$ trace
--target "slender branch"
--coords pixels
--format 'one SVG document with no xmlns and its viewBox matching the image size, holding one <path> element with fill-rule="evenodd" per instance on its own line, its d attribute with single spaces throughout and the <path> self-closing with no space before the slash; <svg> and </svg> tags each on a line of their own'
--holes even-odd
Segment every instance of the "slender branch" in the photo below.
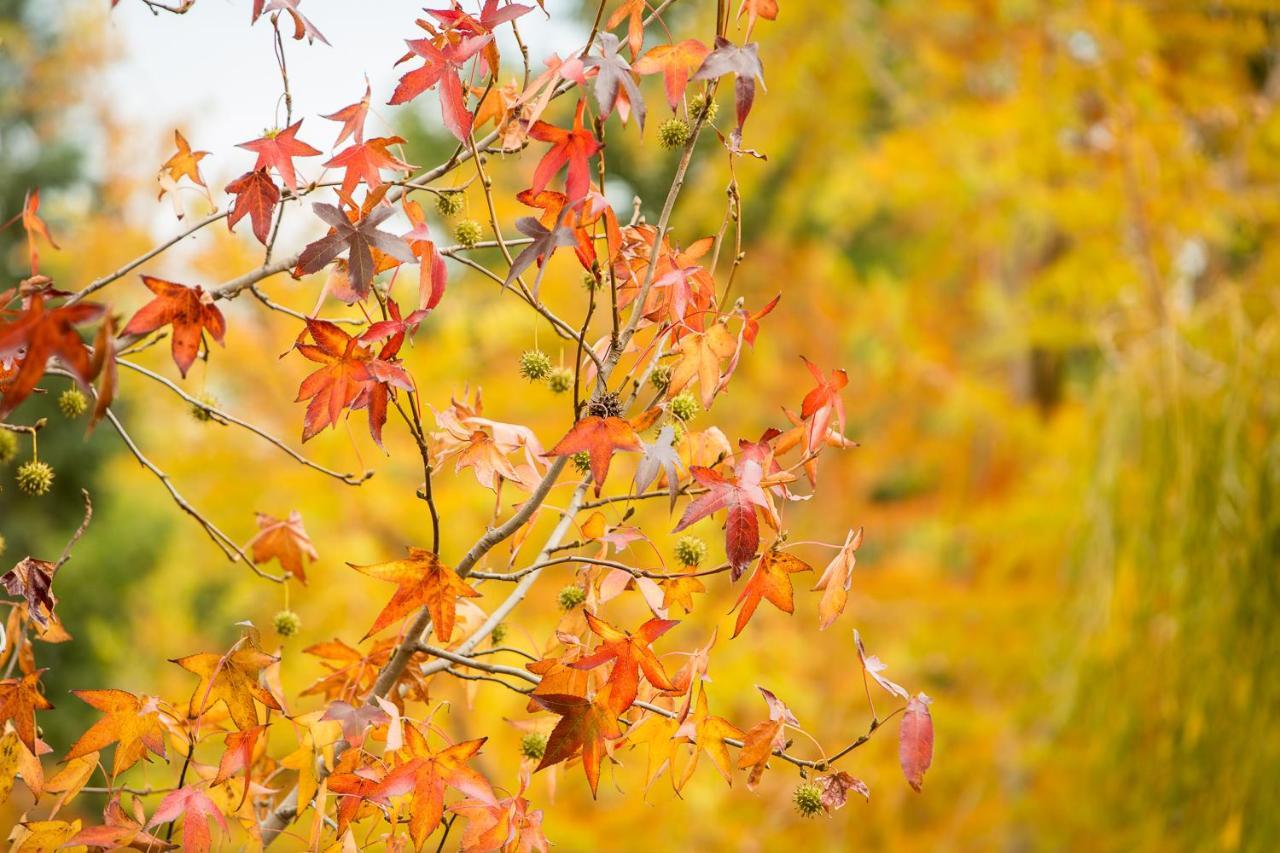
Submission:
<svg viewBox="0 0 1280 853">
<path fill-rule="evenodd" d="M 93 516 L 93 507 L 89 492 L 82 488 L 81 492 L 85 507 L 85 513 L 82 521 L 67 543 L 60 557 L 54 567 L 55 571 L 70 560 L 73 548 L 86 532 Z"/>
</svg>

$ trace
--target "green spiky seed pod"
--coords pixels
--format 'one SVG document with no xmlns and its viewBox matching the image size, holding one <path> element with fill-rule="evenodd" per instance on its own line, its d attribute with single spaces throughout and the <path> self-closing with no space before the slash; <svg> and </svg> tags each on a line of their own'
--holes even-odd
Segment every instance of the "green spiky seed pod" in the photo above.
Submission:
<svg viewBox="0 0 1280 853">
<path fill-rule="evenodd" d="M 11 461 L 16 457 L 18 450 L 18 440 L 15 434 L 7 430 L 0 429 L 0 464 L 6 464 Z"/>
<path fill-rule="evenodd" d="M 470 219 L 460 221 L 456 226 L 455 231 L 455 237 L 458 243 L 465 248 L 473 248 L 480 240 L 482 236 L 482 227 L 477 221 Z"/>
<path fill-rule="evenodd" d="M 689 103 L 689 114 L 694 121 L 705 118 L 705 123 L 709 124 L 714 122 L 718 114 L 718 104 L 713 100 L 701 95 L 692 99 Z"/>
<path fill-rule="evenodd" d="M 545 734 L 534 732 L 530 732 L 521 739 L 520 750 L 523 757 L 530 760 L 541 760 L 545 754 L 546 747 L 548 739 Z"/>
<path fill-rule="evenodd" d="M 590 471 L 590 454 L 586 451 L 581 451 L 573 454 L 570 458 L 575 468 L 579 473 L 585 474 Z"/>
<path fill-rule="evenodd" d="M 822 790 L 818 785 L 812 782 L 806 781 L 798 784 L 793 793 L 793 799 L 796 809 L 803 817 L 810 818 L 822 811 Z"/>
<path fill-rule="evenodd" d="M 658 140 L 662 147 L 669 150 L 681 148 L 687 144 L 692 134 L 692 129 L 683 119 L 676 117 L 664 121 L 658 128 Z"/>
<path fill-rule="evenodd" d="M 708 547 L 702 539 L 694 536 L 683 536 L 676 544 L 674 552 L 678 560 L 683 566 L 691 568 L 697 566 L 707 557 Z"/>
<path fill-rule="evenodd" d="M 69 388 L 60 393 L 58 400 L 58 405 L 63 416 L 70 420 L 78 418 L 84 414 L 88 407 L 88 402 L 84 394 L 77 388 Z"/>
<path fill-rule="evenodd" d="M 623 413 L 623 403 L 616 392 L 607 392 L 596 396 L 589 402 L 588 411 L 590 415 L 598 417 L 620 417 Z"/>
<path fill-rule="evenodd" d="M 491 643 L 495 646 L 501 645 L 507 635 L 507 626 L 503 623 L 497 623 L 491 632 L 490 637 Z"/>
<path fill-rule="evenodd" d="M 201 422 L 207 422 L 215 419 L 208 407 L 216 408 L 219 402 L 216 397 L 208 393 L 202 393 L 196 396 L 197 403 L 191 405 L 191 414 L 194 419 Z"/>
<path fill-rule="evenodd" d="M 592 291 L 596 289 L 600 283 L 596 276 L 589 272 L 583 274 L 582 283 L 583 287 L 589 291 Z"/>
<path fill-rule="evenodd" d="M 553 392 L 558 394 L 567 392 L 573 387 L 574 377 L 573 371 L 565 367 L 557 367 L 552 369 L 548 376 L 548 385 Z"/>
<path fill-rule="evenodd" d="M 543 351 L 536 349 L 523 352 L 519 360 L 519 369 L 520 375 L 531 382 L 544 380 L 551 374 L 553 367 L 550 357 Z"/>
<path fill-rule="evenodd" d="M 672 370 L 671 365 L 657 365 L 650 374 L 649 381 L 652 386 L 658 390 L 664 390 L 669 386 Z"/>
<path fill-rule="evenodd" d="M 698 412 L 700 407 L 693 395 L 687 392 L 683 392 L 671 400 L 669 404 L 669 412 L 675 417 L 682 421 L 690 421 Z"/>
<path fill-rule="evenodd" d="M 297 634 L 301 627 L 301 620 L 298 614 L 291 610 L 286 609 L 276 613 L 273 618 L 273 624 L 276 632 L 283 637 L 289 637 Z"/>
<path fill-rule="evenodd" d="M 558 595 L 558 601 L 559 605 L 562 609 L 567 611 L 583 604 L 586 599 L 586 595 L 585 591 L 581 586 L 575 585 L 570 585 L 563 588 Z"/>
<path fill-rule="evenodd" d="M 436 204 L 437 210 L 442 217 L 451 217 L 457 215 L 462 209 L 463 205 L 462 194 L 454 192 L 445 192 L 437 195 L 436 200 Z"/>
<path fill-rule="evenodd" d="M 54 478 L 54 471 L 47 463 L 32 459 L 19 466 L 16 472 L 16 479 L 19 489 L 26 494 L 32 496 L 42 496 L 48 493 L 51 489 Z"/>
</svg>

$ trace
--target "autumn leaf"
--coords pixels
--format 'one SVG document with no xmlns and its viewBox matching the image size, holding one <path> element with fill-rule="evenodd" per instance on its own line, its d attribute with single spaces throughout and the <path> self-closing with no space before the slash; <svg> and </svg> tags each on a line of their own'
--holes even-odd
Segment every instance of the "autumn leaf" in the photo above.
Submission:
<svg viewBox="0 0 1280 853">
<path fill-rule="evenodd" d="M 25 310 L 11 321 L 0 323 L 0 362 L 20 357 L 20 363 L 16 373 L 2 387 L 4 391 L 0 395 L 0 418 L 7 416 L 31 393 L 44 373 L 49 359 L 54 356 L 70 371 L 81 385 L 87 387 L 94 376 L 93 359 L 74 326 L 101 318 L 105 309 L 100 305 L 84 302 L 52 308 L 46 308 L 44 293 L 32 294 Z"/>
<path fill-rule="evenodd" d="M 886 692 L 905 700 L 909 698 L 907 690 L 900 685 L 880 675 L 888 667 L 876 656 L 867 654 L 859 633 L 855 628 L 854 633 L 854 641 L 860 663 L 865 673 L 878 683 Z"/>
<path fill-rule="evenodd" d="M 642 131 L 645 123 L 645 107 L 642 94 L 633 77 L 631 66 L 618 52 L 620 45 L 619 39 L 610 32 L 600 32 L 597 36 L 597 44 L 600 50 L 600 56 L 589 56 L 583 59 L 584 67 L 597 69 L 593 89 L 600 111 L 601 120 L 607 119 L 613 112 L 621 96 L 625 93 L 625 102 L 635 114 Z"/>
<path fill-rule="evenodd" d="M 285 185 L 296 194 L 298 187 L 297 177 L 294 169 L 293 158 L 318 156 L 322 152 L 295 137 L 303 120 L 299 121 L 281 130 L 270 130 L 260 138 L 237 145 L 258 155 L 252 170 L 275 169 Z"/>
<path fill-rule="evenodd" d="M 258 683 L 258 672 L 278 661 L 278 657 L 266 653 L 250 642 L 243 647 L 237 647 L 227 654 L 200 653 L 170 661 L 200 677 L 199 683 L 192 695 L 190 713 L 192 717 L 201 716 L 219 702 L 223 702 L 238 729 L 247 730 L 259 724 L 254 699 L 270 709 L 282 710 L 275 698 Z"/>
<path fill-rule="evenodd" d="M 933 701 L 922 692 L 909 700 L 900 725 L 899 736 L 899 759 L 904 774 L 910 786 L 918 793 L 921 789 L 924 775 L 931 763 L 933 751 L 933 725 L 929 706 Z"/>
<path fill-rule="evenodd" d="M 362 297 L 367 295 L 375 273 L 372 252 L 374 248 L 403 262 L 412 263 L 417 259 L 410 247 L 402 238 L 378 229 L 378 225 L 395 212 L 390 206 L 379 206 L 354 223 L 338 208 L 330 204 L 316 203 L 311 206 L 316 215 L 332 228 L 331 233 L 306 246 L 299 257 L 298 267 L 304 273 L 313 273 L 318 271 L 345 251 L 348 257 L 348 273 L 356 293 Z"/>
<path fill-rule="evenodd" d="M 37 241 L 37 237 L 43 238 L 50 246 L 56 250 L 60 248 L 49 232 L 47 225 L 39 215 L 40 196 L 38 187 L 29 190 L 25 197 L 21 215 L 21 221 L 27 237 L 28 257 L 32 275 L 38 274 L 39 256 Z"/>
<path fill-rule="evenodd" d="M 254 235 L 264 246 L 268 241 L 274 211 L 281 197 L 279 189 L 264 169 L 257 169 L 246 173 L 227 185 L 225 191 L 236 196 L 227 218 L 228 230 L 234 230 L 235 225 L 245 216 L 249 216 Z"/>
<path fill-rule="evenodd" d="M 124 811 L 117 792 L 110 800 L 104 810 L 104 825 L 83 828 L 66 842 L 67 846 L 80 845 L 107 849 L 130 848 L 145 851 L 174 849 L 175 845 L 147 832 L 143 824 L 144 817 L 139 799 L 134 799 L 136 816 L 132 817 Z"/>
<path fill-rule="evenodd" d="M 697 80 L 712 80 L 728 74 L 735 75 L 735 97 L 737 128 L 734 133 L 734 144 L 740 142 L 742 128 L 754 102 L 756 80 L 764 89 L 763 70 L 758 53 L 758 44 L 750 43 L 739 46 L 718 35 L 713 49 L 690 79 Z"/>
<path fill-rule="evenodd" d="M 336 424 L 341 411 L 351 405 L 371 377 L 368 366 L 372 353 L 359 345 L 359 339 L 349 335 L 333 323 L 307 318 L 306 329 L 315 344 L 298 343 L 294 346 L 304 357 L 323 366 L 305 378 L 300 386 L 296 401 L 310 400 L 304 419 L 303 442 L 307 441 L 328 426 Z"/>
<path fill-rule="evenodd" d="M 252 542 L 251 556 L 255 564 L 260 565 L 277 558 L 282 568 L 301 583 L 306 584 L 305 557 L 313 561 L 318 560 L 318 554 L 304 527 L 301 514 L 294 509 L 284 521 L 263 513 L 256 513 L 256 522 L 260 530 Z"/>
<path fill-rule="evenodd" d="M 531 239 L 530 243 L 514 258 L 507 276 L 503 283 L 505 289 L 537 260 L 541 266 L 558 248 L 577 246 L 577 237 L 572 229 L 558 224 L 550 230 L 534 217 L 523 217 L 516 221 L 516 229 Z M 541 275 L 534 283 L 532 293 L 536 298 L 540 289 Z"/>
<path fill-rule="evenodd" d="M 573 666 L 578 669 L 591 669 L 607 662 L 613 663 L 606 683 L 610 688 L 607 694 L 607 707 L 617 715 L 629 708 L 638 696 L 639 672 L 643 672 L 649 683 L 660 690 L 671 691 L 675 689 L 657 657 L 650 647 L 651 643 L 679 623 L 675 620 L 651 619 L 641 625 L 634 635 L 620 631 L 588 611 L 584 614 L 591 631 L 601 638 L 601 644 L 593 653 L 576 661 Z"/>
<path fill-rule="evenodd" d="M 328 778 L 327 785 L 330 792 L 339 795 L 337 814 L 337 830 L 340 835 L 357 815 L 360 809 L 366 802 L 386 806 L 392 797 L 402 796 L 413 789 L 415 766 L 407 763 L 388 772 L 378 767 L 363 768 L 347 773 L 336 773 Z"/>
<path fill-rule="evenodd" d="M 22 597 L 27 601 L 29 614 L 33 620 L 42 626 L 48 626 L 58 599 L 51 591 L 52 578 L 59 565 L 48 561 L 36 559 L 29 556 L 20 561 L 0 578 L 0 583 L 10 595 Z"/>
<path fill-rule="evenodd" d="M 675 434 L 673 427 L 668 425 L 662 427 L 655 442 L 642 442 L 643 457 L 637 466 L 635 477 L 635 494 L 643 494 L 655 480 L 660 472 L 665 472 L 670 498 L 670 507 L 673 511 L 680 490 L 679 477 L 680 457 L 674 446 Z"/>
<path fill-rule="evenodd" d="M 763 18 L 767 20 L 777 20 L 779 9 L 777 0 L 742 0 L 737 15 L 739 22 L 745 13 L 747 17 L 747 25 L 744 37 L 749 39 L 758 19 Z"/>
<path fill-rule="evenodd" d="M 641 441 L 625 418 L 589 416 L 578 421 L 565 436 L 549 451 L 542 455 L 547 457 L 570 456 L 579 452 L 588 452 L 590 459 L 590 468 L 595 487 L 595 495 L 599 495 L 610 466 L 613 453 L 619 450 L 632 451 L 641 450 Z"/>
<path fill-rule="evenodd" d="M 67 841 L 80 831 L 81 821 L 42 820 L 21 822 L 10 839 L 14 842 L 9 849 L 11 853 L 52 853 L 68 846 Z"/>
<path fill-rule="evenodd" d="M 439 642 L 447 643 L 452 635 L 456 617 L 457 600 L 460 596 L 479 597 L 479 593 L 466 584 L 452 568 L 440 562 L 434 553 L 425 549 L 409 547 L 409 558 L 373 565 L 363 566 L 347 563 L 350 567 L 370 577 L 397 584 L 397 589 L 392 598 L 379 614 L 365 636 L 369 637 L 396 621 L 424 606 L 428 609 L 432 618 L 432 629 Z"/>
<path fill-rule="evenodd" d="M 120 333 L 127 336 L 147 334 L 165 325 L 172 325 L 171 352 L 176 365 L 184 378 L 197 357 L 202 337 L 206 330 L 215 341 L 222 342 L 226 331 L 225 321 L 221 312 L 214 304 L 213 297 L 199 285 L 189 286 L 167 281 L 143 274 L 140 279 L 156 297 L 136 312 Z"/>
<path fill-rule="evenodd" d="M 45 670 L 39 669 L 21 678 L 7 678 L 0 681 L 0 723 L 10 720 L 23 745 L 34 754 L 37 749 L 37 733 L 35 719 L 35 710 L 50 710 L 54 707 L 40 691 L 39 677 Z"/>
<path fill-rule="evenodd" d="M 694 743 L 693 759 L 687 765 L 681 778 L 675 786 L 679 792 L 692 776 L 703 753 L 707 755 L 728 784 L 732 787 L 732 765 L 728 750 L 727 739 L 741 739 L 745 733 L 724 719 L 710 714 L 704 686 L 699 688 L 699 695 L 694 711 L 681 725 L 675 735 Z"/>
<path fill-rule="evenodd" d="M 820 368 L 802 357 L 803 361 L 817 383 L 816 387 L 807 393 L 802 402 L 801 417 L 809 423 L 808 434 L 808 452 L 812 454 L 821 447 L 826 437 L 832 418 L 836 420 L 840 434 L 845 432 L 845 410 L 839 392 L 849 383 L 846 371 L 838 369 L 832 370 L 830 378 L 826 377 Z"/>
<path fill-rule="evenodd" d="M 201 790 L 193 785 L 188 785 L 167 794 L 160 803 L 147 826 L 152 827 L 183 817 L 182 828 L 182 849 L 191 853 L 207 853 L 211 848 L 212 836 L 209 822 L 212 817 L 219 825 L 224 833 L 228 833 L 229 829 L 225 817 L 209 797 Z"/>
<path fill-rule="evenodd" d="M 371 89 L 366 77 L 366 90 L 362 100 L 320 117 L 343 124 L 333 144 L 335 148 L 350 136 L 357 146 L 363 142 L 364 125 L 371 103 Z"/>
<path fill-rule="evenodd" d="M 440 824 L 443 814 L 445 789 L 451 787 L 470 797 L 481 799 L 494 797 L 492 788 L 482 774 L 468 766 L 468 762 L 477 755 L 488 738 L 478 738 L 434 750 L 429 744 L 426 736 L 416 726 L 410 725 L 405 728 L 405 745 L 400 754 L 413 768 L 413 798 L 410 810 L 409 829 L 415 846 L 421 847 L 424 841 Z"/>
<path fill-rule="evenodd" d="M 282 12 L 288 14 L 294 23 L 293 39 L 301 41 L 305 37 L 310 44 L 317 40 L 326 45 L 330 44 L 309 19 L 303 16 L 297 8 L 301 0 L 254 0 L 252 14 L 251 23 L 256 22 L 261 15 L 273 12 Z"/>
<path fill-rule="evenodd" d="M 647 10 L 647 0 L 624 0 L 606 21 L 606 28 L 610 30 L 616 27 L 625 19 L 628 23 L 628 45 L 633 57 L 638 56 L 643 46 L 644 34 L 644 15 Z"/>
<path fill-rule="evenodd" d="M 759 541 L 759 524 L 756 514 L 757 507 L 770 511 L 770 503 L 760 486 L 762 475 L 761 467 L 757 462 L 748 461 L 743 464 L 741 473 L 735 479 L 727 479 L 711 468 L 696 465 L 689 469 L 694 480 L 708 491 L 697 497 L 689 504 L 673 532 L 678 532 L 721 509 L 727 510 L 725 526 L 726 536 L 726 552 L 732 567 L 732 578 L 737 581 L 755 554 Z"/>
<path fill-rule="evenodd" d="M 404 172 L 409 172 L 416 168 L 398 158 L 387 150 L 390 146 L 405 143 L 404 138 L 397 137 L 380 137 L 363 141 L 344 149 L 324 164 L 326 168 L 333 167 L 345 169 L 340 195 L 351 199 L 358 183 L 363 181 L 372 193 L 383 185 L 380 170 L 385 169 Z"/>
<path fill-rule="evenodd" d="M 660 73 L 664 74 L 664 87 L 670 108 L 675 112 L 687 87 L 691 70 L 701 65 L 710 50 L 698 39 L 688 39 L 678 43 L 655 46 L 633 64 L 633 70 L 640 75 L 650 75 Z"/>
<path fill-rule="evenodd" d="M 842 807 L 846 803 L 849 792 L 855 792 L 863 796 L 868 802 L 870 798 L 870 789 L 863 781 L 852 776 L 844 771 L 837 771 L 829 775 L 818 778 L 817 783 L 820 789 L 820 801 L 824 810 L 829 813 Z"/>
<path fill-rule="evenodd" d="M 576 202 L 586 196 L 590 183 L 589 161 L 601 148 L 592 132 L 583 128 L 583 116 L 586 105 L 586 100 L 579 100 L 572 128 L 566 130 L 538 120 L 530 129 L 529 134 L 532 138 L 552 144 L 551 149 L 543 156 L 535 170 L 530 191 L 535 195 L 545 189 L 555 175 L 567 165 L 566 194 L 570 203 Z"/>
<path fill-rule="evenodd" d="M 780 610 L 789 614 L 794 612 L 794 594 L 790 574 L 811 571 L 813 567 L 789 553 L 769 549 L 761 558 L 754 572 L 748 580 L 733 608 L 740 609 L 732 637 L 736 637 L 750 620 L 761 600 L 768 601 Z"/>
<path fill-rule="evenodd" d="M 561 717 L 548 739 L 544 754 L 535 772 L 566 760 L 581 752 L 583 768 L 594 798 L 597 792 L 601 763 L 605 755 L 611 752 L 613 742 L 619 741 L 623 735 L 606 688 L 593 701 L 578 695 L 554 694 L 533 695 L 533 699 L 542 707 Z"/>
<path fill-rule="evenodd" d="M 472 116 L 465 105 L 462 83 L 458 73 L 464 63 L 487 45 L 493 36 L 486 34 L 477 36 L 465 37 L 440 47 L 431 39 L 407 40 L 411 53 L 425 60 L 423 65 L 406 73 L 401 79 L 388 103 L 394 105 L 408 102 L 438 84 L 443 121 L 447 129 L 460 141 L 468 139 L 472 125 Z"/>
<path fill-rule="evenodd" d="M 93 724 L 72 746 L 64 760 L 70 761 L 101 750 L 112 743 L 117 743 L 113 763 L 112 777 L 116 776 L 131 767 L 149 751 L 159 757 L 165 758 L 164 728 L 159 717 L 159 701 L 152 697 L 134 695 L 123 690 L 104 689 L 100 690 L 72 690 L 74 695 L 95 709 L 107 715 Z"/>
<path fill-rule="evenodd" d="M 700 385 L 702 407 L 710 409 L 721 384 L 721 362 L 733 355 L 737 347 L 737 342 L 724 323 L 717 322 L 704 332 L 685 336 L 679 343 L 679 357 L 672 369 L 667 391 L 668 397 L 673 397 L 690 386 L 695 379 Z"/>
<path fill-rule="evenodd" d="M 161 167 L 161 171 L 165 173 L 175 182 L 186 176 L 194 183 L 202 187 L 206 187 L 205 182 L 199 171 L 199 163 L 204 157 L 209 156 L 210 152 L 204 151 L 192 151 L 188 142 L 181 132 L 175 128 L 174 134 L 177 151 L 169 157 Z"/>
<path fill-rule="evenodd" d="M 842 547 L 826 568 L 812 590 L 824 592 L 819 603 L 819 625 L 821 631 L 831 626 L 845 608 L 852 581 L 852 573 L 856 563 L 856 552 L 862 543 L 863 531 L 861 527 L 856 531 L 850 531 Z"/>
<path fill-rule="evenodd" d="M 765 699 L 769 712 L 768 719 L 752 727 L 743 736 L 743 745 L 737 765 L 739 769 L 749 769 L 747 786 L 750 791 L 757 787 L 765 769 L 775 750 L 782 750 L 786 746 L 785 726 L 799 727 L 798 721 L 789 708 L 770 691 L 757 685 L 757 689 Z"/>
</svg>

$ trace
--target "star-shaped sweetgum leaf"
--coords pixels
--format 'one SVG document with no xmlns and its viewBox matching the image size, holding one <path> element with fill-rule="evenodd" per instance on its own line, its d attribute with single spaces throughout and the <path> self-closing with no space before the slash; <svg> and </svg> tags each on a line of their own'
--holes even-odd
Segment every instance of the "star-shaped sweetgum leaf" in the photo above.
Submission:
<svg viewBox="0 0 1280 853">
<path fill-rule="evenodd" d="M 434 553 L 426 549 L 409 547 L 409 558 L 365 566 L 348 563 L 350 567 L 370 577 L 397 584 L 397 589 L 388 603 L 378 615 L 365 637 L 369 637 L 396 621 L 424 606 L 428 609 L 432 618 L 432 629 L 439 642 L 447 643 L 452 635 L 456 619 L 457 601 L 459 597 L 479 597 L 479 593 L 466 584 L 452 568 L 440 562 Z"/>
<path fill-rule="evenodd" d="M 212 296 L 199 285 L 189 286 L 142 274 L 142 282 L 156 296 L 136 313 L 121 332 L 123 336 L 147 334 L 165 325 L 172 325 L 171 353 L 176 365 L 184 378 L 197 357 L 203 335 L 206 331 L 217 342 L 222 343 L 226 330 L 225 319 L 214 303 Z"/>
</svg>

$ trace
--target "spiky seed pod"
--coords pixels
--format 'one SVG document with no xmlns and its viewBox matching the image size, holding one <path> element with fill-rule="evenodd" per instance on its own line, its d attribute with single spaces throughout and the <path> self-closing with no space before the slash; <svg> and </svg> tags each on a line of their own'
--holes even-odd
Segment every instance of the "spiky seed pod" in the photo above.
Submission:
<svg viewBox="0 0 1280 853">
<path fill-rule="evenodd" d="M 496 646 L 501 645 L 507 635 L 507 626 L 503 623 L 497 623 L 491 632 L 490 637 L 491 643 Z"/>
<path fill-rule="evenodd" d="M 458 214 L 462 210 L 463 204 L 461 193 L 451 192 L 442 192 L 436 196 L 436 204 L 437 210 L 442 217 L 451 217 Z"/>
<path fill-rule="evenodd" d="M 590 454 L 586 451 L 581 451 L 573 454 L 570 458 L 575 468 L 579 473 L 585 474 L 590 471 Z"/>
<path fill-rule="evenodd" d="M 822 811 L 822 790 L 816 783 L 805 781 L 796 786 L 793 795 L 793 799 L 796 809 L 803 817 L 810 818 Z"/>
<path fill-rule="evenodd" d="M 218 399 L 213 395 L 208 393 L 202 393 L 196 396 L 197 404 L 192 404 L 191 409 L 191 416 L 198 421 L 205 422 L 213 420 L 213 416 L 208 407 L 216 408 L 219 403 Z"/>
<path fill-rule="evenodd" d="M 588 411 L 590 415 L 598 417 L 620 417 L 623 413 L 623 404 L 617 393 L 611 392 L 595 395 L 588 405 Z"/>
<path fill-rule="evenodd" d="M 691 568 L 697 566 L 707 557 L 708 547 L 702 539 L 694 536 L 683 536 L 676 544 L 674 551 L 678 560 L 683 566 Z"/>
<path fill-rule="evenodd" d="M 560 607 L 567 611 L 583 604 L 586 599 L 586 595 L 585 591 L 581 586 L 575 585 L 570 585 L 563 588 L 558 595 L 558 602 Z"/>
<path fill-rule="evenodd" d="M 674 117 L 663 122 L 658 128 L 658 140 L 662 147 L 669 150 L 681 148 L 687 144 L 692 134 L 692 129 L 682 118 Z"/>
<path fill-rule="evenodd" d="M 455 228 L 455 237 L 458 243 L 465 248 L 473 248 L 480 240 L 482 236 L 482 227 L 477 221 L 470 219 L 459 221 Z"/>
<path fill-rule="evenodd" d="M 276 632 L 283 637 L 289 637 L 297 634 L 301 627 L 301 620 L 298 614 L 291 610 L 286 610 L 277 611 L 273 618 L 273 624 Z"/>
<path fill-rule="evenodd" d="M 18 440 L 15 434 L 7 430 L 0 429 L 0 464 L 6 464 L 11 461 L 16 457 L 18 450 Z"/>
<path fill-rule="evenodd" d="M 650 375 L 649 382 L 656 390 L 664 390 L 669 386 L 672 370 L 671 365 L 659 365 L 654 368 Z"/>
<path fill-rule="evenodd" d="M 544 380 L 551 374 L 553 367 L 550 357 L 543 351 L 536 349 L 522 352 L 519 361 L 519 369 L 520 375 L 531 382 Z"/>
<path fill-rule="evenodd" d="M 54 472 L 51 466 L 44 462 L 32 459 L 19 466 L 16 472 L 16 479 L 19 489 L 26 494 L 32 496 L 43 496 L 50 491 L 54 478 Z"/>
<path fill-rule="evenodd" d="M 671 400 L 669 404 L 669 412 L 675 417 L 682 421 L 689 421 L 697 414 L 700 408 L 698 401 L 689 392 L 683 392 Z"/>
<path fill-rule="evenodd" d="M 593 291 L 599 286 L 600 282 L 593 273 L 588 272 L 583 274 L 582 283 L 583 287 L 589 291 Z"/>
<path fill-rule="evenodd" d="M 714 122 L 718 114 L 718 105 L 714 100 L 702 95 L 692 99 L 689 103 L 689 114 L 695 121 L 705 116 L 705 122 L 709 124 Z"/>
<path fill-rule="evenodd" d="M 558 394 L 567 392 L 573 387 L 574 377 L 573 371 L 565 367 L 557 367 L 552 369 L 548 376 L 548 385 L 553 392 Z"/>
<path fill-rule="evenodd" d="M 521 739 L 520 750 L 523 757 L 530 760 L 541 760 L 545 754 L 546 747 L 548 739 L 546 735 L 538 732 L 529 732 Z"/>
<path fill-rule="evenodd" d="M 58 407 L 65 418 L 72 420 L 78 418 L 84 414 L 88 407 L 88 402 L 84 394 L 77 388 L 69 388 L 61 392 L 58 399 Z"/>
</svg>

